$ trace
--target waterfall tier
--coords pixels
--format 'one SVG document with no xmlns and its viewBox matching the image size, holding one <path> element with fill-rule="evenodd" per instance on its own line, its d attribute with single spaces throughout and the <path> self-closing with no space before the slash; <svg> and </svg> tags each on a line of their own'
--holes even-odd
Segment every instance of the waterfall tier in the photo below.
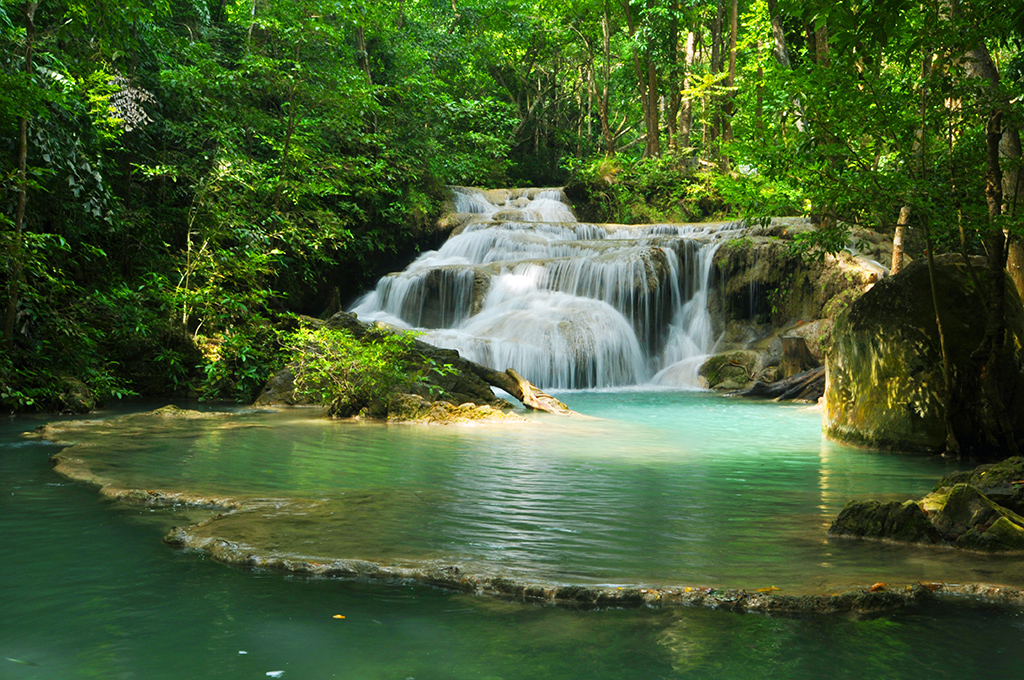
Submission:
<svg viewBox="0 0 1024 680">
<path fill-rule="evenodd" d="M 425 341 L 460 351 L 467 359 L 499 369 L 514 368 L 532 382 L 544 388 L 598 388 L 652 383 L 675 387 L 698 388 L 697 369 L 715 343 L 706 301 L 712 256 L 722 240 L 734 236 L 736 225 L 603 225 L 577 222 L 560 189 L 484 190 L 458 187 L 453 189 L 456 211 L 468 214 L 464 224 L 439 250 L 424 253 L 404 271 L 386 276 L 352 309 L 363 321 L 382 321 L 398 327 L 421 330 Z"/>
</svg>

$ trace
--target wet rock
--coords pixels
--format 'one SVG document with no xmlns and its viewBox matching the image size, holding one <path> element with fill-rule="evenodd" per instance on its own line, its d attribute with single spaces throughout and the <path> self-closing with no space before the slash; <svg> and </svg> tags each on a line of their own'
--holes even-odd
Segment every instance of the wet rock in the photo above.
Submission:
<svg viewBox="0 0 1024 680">
<path fill-rule="evenodd" d="M 752 383 L 759 369 L 762 358 L 758 352 L 747 350 L 734 350 L 714 355 L 707 360 L 700 368 L 698 373 L 708 388 L 720 390 L 735 390 L 744 388 Z"/>
<path fill-rule="evenodd" d="M 723 243 L 714 256 L 712 279 L 714 287 L 709 303 L 718 330 L 726 330 L 730 322 L 740 322 L 750 333 L 765 338 L 776 330 L 800 320 L 829 318 L 879 279 L 878 271 L 845 251 L 816 261 L 807 261 L 793 250 L 791 238 L 793 233 L 809 227 L 805 224 L 787 224 L 780 237 L 766 237 L 752 234 Z"/>
<path fill-rule="evenodd" d="M 963 483 L 971 485 L 993 501 L 1015 512 L 1024 514 L 1024 457 L 1010 457 L 1000 462 L 982 465 L 970 470 L 951 473 L 940 480 L 934 489 L 937 490 Z"/>
<path fill-rule="evenodd" d="M 426 402 L 458 406 L 468 403 L 503 410 L 512 409 L 511 404 L 495 395 L 485 377 L 491 371 L 461 357 L 457 351 L 441 348 L 416 340 L 406 358 L 412 364 L 422 368 L 410 372 L 424 377 L 401 386 L 386 399 L 369 403 L 343 395 L 329 405 L 328 410 L 338 417 L 362 416 L 382 419 L 389 418 L 389 400 L 393 397 L 415 395 Z M 293 372 L 286 367 L 270 378 L 255 403 L 259 406 L 312 403 L 296 397 Z M 369 325 L 361 322 L 352 314 L 340 311 L 323 324 L 327 328 L 348 330 L 357 340 L 363 338 L 370 329 Z M 403 403 L 412 404 L 407 398 Z"/>
<path fill-rule="evenodd" d="M 520 416 L 509 413 L 488 405 L 477 405 L 473 403 L 465 403 L 457 405 L 442 401 L 430 401 L 419 395 L 403 393 L 394 395 L 386 405 L 386 417 L 389 422 L 415 422 L 444 424 L 461 423 L 484 420 L 525 420 Z"/>
<path fill-rule="evenodd" d="M 89 387 L 79 379 L 72 377 L 60 377 L 61 390 L 58 396 L 59 412 L 64 413 L 84 414 L 93 410 L 97 404 L 95 396 Z"/>
<path fill-rule="evenodd" d="M 992 501 L 976 488 L 968 484 L 959 483 L 949 487 L 942 487 L 919 501 L 881 503 L 874 500 L 849 502 L 829 528 L 829 535 L 881 539 L 904 543 L 944 544 L 967 550 L 990 552 L 1024 552 L 1024 518 Z"/>
<path fill-rule="evenodd" d="M 939 530 L 931 523 L 918 503 L 914 501 L 882 503 L 876 500 L 850 501 L 844 508 L 830 526 L 829 535 L 893 540 L 899 542 L 937 544 L 943 542 L 943 538 Z"/>
<path fill-rule="evenodd" d="M 884 279 L 836 318 L 827 359 L 827 380 L 824 431 L 829 438 L 849 444 L 906 451 L 936 452 L 944 450 L 946 436 L 941 353 L 926 261 L 911 262 L 899 275 Z M 950 361 L 955 368 L 953 428 L 965 453 L 999 456 L 983 433 L 992 431 L 984 421 L 978 363 L 971 357 L 984 336 L 986 309 L 963 260 L 958 256 L 938 258 L 936 273 L 936 286 Z M 998 366 L 1000 395 L 1020 438 L 1024 433 L 1024 308 L 1010 289 L 1006 299 L 1007 349 Z M 986 272 L 974 266 L 983 286 Z"/>
</svg>

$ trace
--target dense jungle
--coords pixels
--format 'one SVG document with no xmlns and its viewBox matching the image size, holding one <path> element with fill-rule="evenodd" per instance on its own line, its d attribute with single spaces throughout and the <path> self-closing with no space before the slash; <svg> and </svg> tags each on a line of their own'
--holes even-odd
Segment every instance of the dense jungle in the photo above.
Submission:
<svg viewBox="0 0 1024 680">
<path fill-rule="evenodd" d="M 986 256 L 993 267 L 1006 268 L 1020 293 L 1019 134 L 1024 88 L 1024 9 L 993 1 L 836 3 L 775 0 L 572 0 L 399 0 L 387 3 L 245 0 L 77 1 L 3 2 L 0 137 L 5 148 L 1 198 L 3 314 L 0 401 L 4 410 L 80 411 L 132 395 L 249 401 L 296 347 L 297 315 L 324 317 L 344 307 L 382 275 L 442 242 L 451 226 L 439 222 L 452 186 L 563 186 L 581 220 L 626 223 L 742 218 L 755 225 L 776 216 L 806 216 L 817 227 L 793 240 L 792 248 L 810 260 L 844 249 L 857 228 L 897 236 L 909 259 L 944 253 Z M 993 276 L 986 347 L 1001 343 L 1003 278 Z"/>
</svg>

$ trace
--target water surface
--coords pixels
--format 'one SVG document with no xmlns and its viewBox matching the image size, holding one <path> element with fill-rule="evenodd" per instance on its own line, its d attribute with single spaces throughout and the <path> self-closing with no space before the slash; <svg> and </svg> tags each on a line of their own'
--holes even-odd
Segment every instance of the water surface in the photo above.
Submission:
<svg viewBox="0 0 1024 680">
<path fill-rule="evenodd" d="M 692 609 L 579 611 L 448 593 L 424 587 L 304 579 L 273 573 L 225 568 L 198 554 L 171 550 L 158 541 L 169 519 L 159 512 L 99 502 L 93 488 L 57 478 L 46 461 L 58 447 L 18 436 L 39 422 L 21 418 L 0 429 L 0 532 L 5 550 L 0 565 L 0 677 L 45 679 L 97 677 L 147 680 L 265 678 L 267 672 L 284 671 L 282 678 L 416 679 L 525 678 L 859 678 L 958 678 L 1016 677 L 1020 667 L 1024 625 L 1021 613 L 962 600 L 872 617 L 771 617 Z M 657 488 L 649 497 L 656 506 L 689 475 L 671 465 L 670 449 L 704 452 L 722 464 L 693 480 L 712 480 L 743 468 L 744 452 L 760 450 L 760 432 L 724 448 L 700 439 L 685 442 L 666 433 L 677 429 L 679 420 L 654 408 L 643 425 L 649 439 L 637 440 L 632 452 L 619 443 L 568 451 L 567 439 L 531 435 L 526 442 L 543 450 L 503 460 L 508 464 L 544 460 L 563 471 L 588 464 L 605 476 L 635 467 L 640 470 L 628 486 Z M 350 488 L 340 467 L 323 470 L 304 453 L 317 440 L 339 448 L 368 430 L 396 430 L 398 438 L 423 429 L 349 427 L 286 414 L 271 428 L 260 428 L 264 445 L 247 460 L 235 460 L 246 447 L 226 445 L 205 457 L 203 442 L 179 439 L 176 445 L 181 464 L 149 465 L 171 479 L 197 478 L 218 469 L 213 459 L 232 464 L 271 491 L 288 487 L 283 458 L 299 465 L 293 479 L 313 479 L 320 490 Z M 774 463 L 810 468 L 797 474 L 814 485 L 805 495 L 820 497 L 822 451 L 830 451 L 828 467 L 852 491 L 879 486 L 927 486 L 928 471 L 942 466 L 927 460 L 896 466 L 893 457 L 834 449 L 813 436 L 813 416 L 794 409 L 796 419 L 779 433 L 816 441 L 803 453 L 763 447 Z M 405 463 L 366 444 L 374 461 L 351 473 L 369 489 L 371 480 L 394 472 L 411 490 L 431 470 L 441 479 L 457 479 L 459 467 L 444 467 L 442 442 L 466 442 L 456 459 L 471 457 L 471 450 L 501 433 L 439 427 L 432 456 Z M 565 395 L 576 407 L 609 415 L 635 403 L 659 402 L 669 396 L 638 393 L 607 399 L 601 395 Z M 225 489 L 236 485 L 225 472 L 212 483 Z M 270 450 L 290 440 L 293 447 L 274 457 Z M 757 488 L 748 472 L 748 488 L 737 482 L 735 494 Z M 653 441 L 663 441 L 664 451 L 640 451 Z M 826 487 L 845 494 L 834 475 Z M 120 443 L 126 447 L 145 443 L 135 436 Z M 566 426 L 582 444 L 587 441 L 574 426 Z M 208 444 L 232 438 L 206 434 Z M 671 486 L 656 485 L 666 474 Z"/>
<path fill-rule="evenodd" d="M 904 499 L 924 495 L 952 465 L 939 458 L 863 451 L 828 443 L 820 434 L 820 414 L 810 407 L 730 399 L 703 392 L 574 392 L 562 396 L 589 419 L 536 415 L 530 423 L 432 427 L 324 420 L 314 410 L 288 409 L 195 421 L 154 419 L 94 425 L 66 435 L 82 443 L 71 452 L 118 486 L 243 498 L 285 499 L 213 521 L 201 531 L 261 551 L 320 560 L 344 558 L 399 565 L 452 564 L 474 574 L 507 576 L 536 583 L 635 586 L 777 587 L 793 593 L 822 593 L 875 582 L 982 581 L 1024 586 L 1024 573 L 1017 558 L 971 555 L 943 548 L 901 546 L 826 537 L 826 527 L 848 500 L 861 498 Z"/>
</svg>

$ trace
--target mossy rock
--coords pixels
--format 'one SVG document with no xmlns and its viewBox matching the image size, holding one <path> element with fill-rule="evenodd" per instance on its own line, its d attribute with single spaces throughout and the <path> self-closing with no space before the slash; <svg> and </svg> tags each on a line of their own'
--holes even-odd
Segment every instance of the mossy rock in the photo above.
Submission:
<svg viewBox="0 0 1024 680">
<path fill-rule="evenodd" d="M 522 420 L 521 416 L 508 413 L 492 406 L 467 403 L 456 405 L 442 401 L 430 401 L 417 394 L 398 393 L 392 396 L 385 408 L 386 419 L 390 422 L 437 423 L 442 424 L 461 423 L 484 420 Z M 377 413 L 373 416 L 380 417 Z"/>
<path fill-rule="evenodd" d="M 990 526 L 998 519 L 1011 513 L 989 499 L 976 488 L 967 484 L 959 484 L 930 496 L 942 498 L 931 519 L 932 524 L 946 537 L 957 539 L 972 529 Z"/>
<path fill-rule="evenodd" d="M 828 531 L 829 535 L 893 540 L 899 542 L 937 544 L 944 542 L 942 535 L 932 524 L 920 506 L 914 501 L 899 502 L 895 501 L 885 503 L 875 500 L 850 501 L 833 522 Z"/>
<path fill-rule="evenodd" d="M 963 549 L 990 552 L 1024 552 L 1024 527 L 1011 521 L 1006 517 L 1001 517 L 985 530 L 974 528 L 962 535 L 957 541 L 957 547 Z"/>
<path fill-rule="evenodd" d="M 829 528 L 829 535 L 889 540 L 903 543 L 946 544 L 962 549 L 989 552 L 1005 552 L 1024 551 L 1024 518 L 994 502 L 973 486 L 961 483 L 933 491 L 920 501 L 891 502 L 885 503 L 874 500 L 849 502 Z"/>
<path fill-rule="evenodd" d="M 58 395 L 59 411 L 63 413 L 85 414 L 93 410 L 97 405 L 97 400 L 91 389 L 82 381 L 73 377 L 65 376 L 60 378 L 60 391 Z"/>
<path fill-rule="evenodd" d="M 761 368 L 761 354 L 751 350 L 735 350 L 711 356 L 699 369 L 699 375 L 706 383 L 708 388 L 723 390 L 732 390 L 741 389 L 751 383 Z"/>
<path fill-rule="evenodd" d="M 951 473 L 940 480 L 936 486 L 935 491 L 962 483 L 970 484 L 995 502 L 1017 513 L 1024 513 L 1024 457 L 1016 456 L 996 463 L 986 464 L 970 470 Z"/>
<path fill-rule="evenodd" d="M 899 275 L 882 280 L 835 319 L 826 364 L 828 373 L 823 427 L 828 438 L 848 444 L 907 451 L 941 452 L 946 444 L 943 365 L 926 261 L 910 263 Z M 980 407 L 979 367 L 972 358 L 984 335 L 986 310 L 975 290 L 966 265 L 959 256 L 938 258 L 935 275 L 937 296 L 943 313 L 943 327 L 950 360 L 955 369 L 954 406 L 951 418 L 956 436 L 965 453 L 999 456 L 999 447 L 988 441 Z M 1000 395 L 1017 430 L 1017 437 L 1024 435 L 1024 377 L 1020 368 L 1024 363 L 1021 342 L 1024 337 L 1024 309 L 1013 291 L 1008 289 L 1006 304 L 1008 349 L 999 362 Z M 977 271 L 983 282 L 987 277 L 983 270 Z"/>
</svg>

